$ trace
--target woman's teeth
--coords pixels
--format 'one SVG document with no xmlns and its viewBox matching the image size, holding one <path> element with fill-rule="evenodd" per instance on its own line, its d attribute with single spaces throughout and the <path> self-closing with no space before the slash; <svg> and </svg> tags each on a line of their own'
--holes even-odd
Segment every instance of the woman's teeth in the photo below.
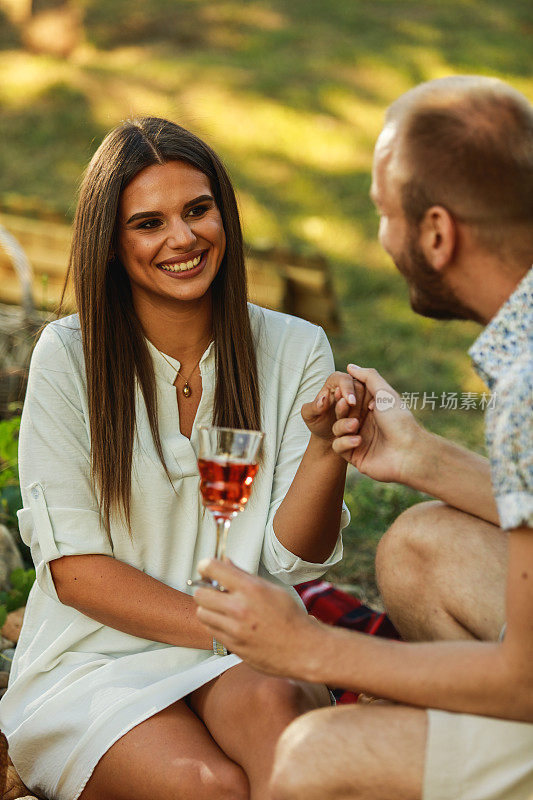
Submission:
<svg viewBox="0 0 533 800">
<path fill-rule="evenodd" d="M 191 260 L 178 262 L 171 264 L 160 265 L 161 268 L 167 271 L 178 272 L 189 270 L 195 268 L 200 262 L 203 254 L 202 254 Z"/>
</svg>

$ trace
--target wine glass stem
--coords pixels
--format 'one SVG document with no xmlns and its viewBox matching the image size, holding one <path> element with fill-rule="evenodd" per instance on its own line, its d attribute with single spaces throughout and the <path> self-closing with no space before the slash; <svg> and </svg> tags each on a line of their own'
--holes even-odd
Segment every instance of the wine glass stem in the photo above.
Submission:
<svg viewBox="0 0 533 800">
<path fill-rule="evenodd" d="M 216 552 L 215 556 L 217 559 L 224 560 L 225 556 L 227 537 L 231 522 L 229 519 L 221 518 L 217 518 L 216 521 L 217 538 L 216 543 Z"/>
</svg>

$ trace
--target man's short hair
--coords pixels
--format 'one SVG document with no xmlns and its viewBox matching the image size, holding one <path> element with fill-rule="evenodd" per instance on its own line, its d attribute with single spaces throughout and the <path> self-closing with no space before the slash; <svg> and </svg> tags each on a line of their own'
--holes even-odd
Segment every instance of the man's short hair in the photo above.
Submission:
<svg viewBox="0 0 533 800">
<path fill-rule="evenodd" d="M 424 83 L 405 93 L 388 108 L 385 123 L 397 126 L 397 143 L 393 156 L 400 178 L 404 213 L 411 222 L 418 223 L 431 205 L 442 205 L 459 220 L 470 224 L 476 229 L 480 242 L 491 247 L 504 243 L 512 232 L 520 229 L 530 244 L 533 240 L 533 105 L 520 93 L 500 80 L 478 76 L 456 76 Z"/>
</svg>

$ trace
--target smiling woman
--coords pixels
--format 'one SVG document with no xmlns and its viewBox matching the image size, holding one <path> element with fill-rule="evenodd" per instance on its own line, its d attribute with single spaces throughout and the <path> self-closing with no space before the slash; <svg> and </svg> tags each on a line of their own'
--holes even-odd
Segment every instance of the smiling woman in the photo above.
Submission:
<svg viewBox="0 0 533 800">
<path fill-rule="evenodd" d="M 340 535 L 345 462 L 331 450 L 335 390 L 354 406 L 359 389 L 347 374 L 334 373 L 331 351 L 323 331 L 310 323 L 248 304 L 241 231 L 234 190 L 220 160 L 203 141 L 174 123 L 152 117 L 126 122 L 110 133 L 93 157 L 82 184 L 76 217 L 70 265 L 79 313 L 47 325 L 33 355 L 20 435 L 19 462 L 24 507 L 19 515 L 22 538 L 31 546 L 37 574 L 11 674 L 11 683 L 0 704 L 0 725 L 8 737 L 12 760 L 27 786 L 53 800 L 144 800 L 147 796 L 266 800 L 274 749 L 281 732 L 299 713 L 329 703 L 326 688 L 262 676 L 233 655 L 221 655 L 207 628 L 198 619 L 188 582 L 197 576 L 197 562 L 215 551 L 215 527 L 201 506 L 198 488 L 198 424 L 264 430 L 265 443 L 251 501 L 232 527 L 228 556 L 247 571 L 289 586 L 317 577 L 342 557 Z"/>
</svg>

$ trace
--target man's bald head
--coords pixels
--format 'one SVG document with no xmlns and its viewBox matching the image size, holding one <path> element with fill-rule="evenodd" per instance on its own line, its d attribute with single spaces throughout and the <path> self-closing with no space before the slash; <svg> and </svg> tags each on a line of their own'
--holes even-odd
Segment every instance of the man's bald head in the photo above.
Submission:
<svg viewBox="0 0 533 800">
<path fill-rule="evenodd" d="M 393 137 L 392 154 L 390 166 L 400 187 L 403 210 L 409 222 L 418 224 L 430 206 L 442 205 L 458 220 L 472 225 L 481 245 L 533 259 L 533 107 L 523 95 L 500 80 L 475 76 L 457 76 L 424 83 L 407 92 L 392 104 L 387 111 L 383 135 Z"/>
</svg>

